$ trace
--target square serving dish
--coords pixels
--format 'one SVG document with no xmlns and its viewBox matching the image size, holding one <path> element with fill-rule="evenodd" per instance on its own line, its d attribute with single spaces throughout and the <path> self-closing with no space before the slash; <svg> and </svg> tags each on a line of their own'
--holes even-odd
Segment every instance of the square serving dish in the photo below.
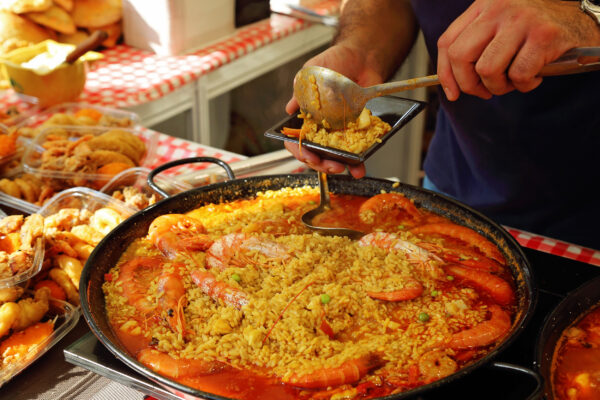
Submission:
<svg viewBox="0 0 600 400">
<path fill-rule="evenodd" d="M 31 260 L 31 264 L 24 270 L 11 276 L 0 278 L 0 289 L 12 287 L 22 283 L 28 280 L 39 272 L 40 272 L 44 258 L 45 246 L 45 241 L 42 235 L 37 238 L 33 244 L 33 256 Z M 0 366 L 0 373 L 1 371 L 1 364 Z"/>
<path fill-rule="evenodd" d="M 126 218 L 139 211 L 106 194 L 89 188 L 81 187 L 75 187 L 61 192 L 56 195 L 37 212 L 44 217 L 47 217 L 57 213 L 61 210 L 67 208 L 75 208 L 81 210 L 86 210 L 92 212 L 104 207 L 108 207 L 113 209 Z"/>
<path fill-rule="evenodd" d="M 112 130 L 126 131 L 136 136 L 142 140 L 146 147 L 146 152 L 139 161 L 140 166 L 151 166 L 155 159 L 159 137 L 158 132 L 150 130 L 135 130 L 122 128 L 108 127 L 70 126 L 51 126 L 43 129 L 35 138 L 26 149 L 22 159 L 23 169 L 38 176 L 55 180 L 55 186 L 63 188 L 82 186 L 99 188 L 111 179 L 115 175 L 49 169 L 42 166 L 42 155 L 46 150 L 43 145 L 47 140 L 49 136 L 57 133 L 61 134 L 66 131 L 68 140 L 74 142 L 87 135 L 91 135 L 95 137 Z M 90 149 L 95 152 L 98 149 Z"/>
<path fill-rule="evenodd" d="M 15 93 L 11 91 L 0 93 L 0 131 L 2 128 L 7 129 L 10 127 L 18 125 L 32 115 L 36 113 L 39 109 L 36 98 L 20 94 Z"/>
<path fill-rule="evenodd" d="M 391 129 L 379 139 L 382 141 L 375 143 L 365 151 L 359 154 L 352 153 L 342 150 L 317 144 L 304 139 L 302 141 L 302 146 L 323 158 L 341 162 L 350 165 L 355 165 L 363 163 L 384 144 L 390 138 L 395 134 L 421 111 L 425 108 L 426 103 L 420 101 L 391 96 L 384 96 L 371 99 L 366 106 L 371 111 L 372 115 L 377 116 L 390 125 Z M 298 138 L 290 137 L 285 135 L 281 132 L 284 127 L 297 129 L 302 127 L 303 120 L 298 117 L 299 112 L 296 112 L 265 132 L 265 136 L 274 139 L 296 143 L 299 142 Z"/>
</svg>

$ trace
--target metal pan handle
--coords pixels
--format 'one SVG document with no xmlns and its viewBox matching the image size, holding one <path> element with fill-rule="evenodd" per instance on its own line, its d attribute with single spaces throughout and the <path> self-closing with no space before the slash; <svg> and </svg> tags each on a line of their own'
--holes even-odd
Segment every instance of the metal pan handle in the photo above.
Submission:
<svg viewBox="0 0 600 400">
<path fill-rule="evenodd" d="M 154 190 L 166 198 L 170 197 L 169 193 L 168 193 L 158 186 L 154 180 L 155 176 L 161 172 L 176 166 L 190 163 L 207 162 L 217 164 L 225 170 L 228 177 L 231 180 L 235 179 L 235 175 L 233 171 L 227 163 L 219 159 L 212 157 L 191 157 L 178 160 L 171 161 L 161 165 L 154 169 L 148 174 L 147 181 L 149 186 Z"/>
<path fill-rule="evenodd" d="M 536 400 L 541 398 L 543 390 L 543 379 L 541 375 L 537 372 L 528 368 L 517 365 L 512 364 L 503 362 L 494 362 L 490 364 L 490 368 L 497 368 L 512 371 L 519 373 L 525 374 L 529 376 L 534 379 L 536 383 L 536 387 L 532 392 L 525 400 Z"/>
</svg>

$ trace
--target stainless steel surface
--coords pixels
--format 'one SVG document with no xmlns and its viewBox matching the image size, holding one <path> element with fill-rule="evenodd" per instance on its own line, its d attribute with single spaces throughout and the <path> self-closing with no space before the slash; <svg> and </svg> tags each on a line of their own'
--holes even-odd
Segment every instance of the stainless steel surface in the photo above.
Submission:
<svg viewBox="0 0 600 400">
<path fill-rule="evenodd" d="M 64 350 L 65 361 L 91 371 L 130 388 L 135 389 L 143 393 L 154 397 L 160 400 L 181 400 L 181 398 L 162 388 L 157 384 L 135 372 L 113 356 L 97 339 L 90 331 L 68 347 Z"/>
<path fill-rule="evenodd" d="M 328 235 L 347 236 L 352 239 L 356 240 L 363 236 L 363 232 L 345 228 L 324 227 L 313 224 L 313 219 L 318 215 L 330 209 L 330 196 L 327 179 L 327 174 L 322 172 L 318 172 L 320 193 L 320 203 L 317 208 L 314 209 L 303 214 L 302 219 L 303 223 L 308 227 L 322 234 Z"/>
<path fill-rule="evenodd" d="M 296 75 L 294 83 L 294 95 L 303 111 L 311 114 L 314 120 L 323 125 L 329 124 L 333 129 L 343 129 L 349 121 L 356 121 L 364 108 L 367 101 L 375 97 L 412 89 L 439 84 L 439 79 L 437 75 L 433 75 L 377 85 L 363 88 L 345 76 L 327 68 L 315 66 L 303 67 Z M 583 57 L 600 57 L 600 47 L 583 47 L 570 50 L 558 59 L 542 68 L 539 75 L 546 76 L 565 75 L 592 71 L 600 69 L 600 62 L 581 63 Z M 326 120 L 326 124 L 321 123 Z"/>
<path fill-rule="evenodd" d="M 338 17 L 334 15 L 322 15 L 308 8 L 294 4 L 278 4 L 271 4 L 271 10 L 276 13 L 302 19 L 311 22 L 333 27 L 337 27 L 339 23 Z"/>
</svg>

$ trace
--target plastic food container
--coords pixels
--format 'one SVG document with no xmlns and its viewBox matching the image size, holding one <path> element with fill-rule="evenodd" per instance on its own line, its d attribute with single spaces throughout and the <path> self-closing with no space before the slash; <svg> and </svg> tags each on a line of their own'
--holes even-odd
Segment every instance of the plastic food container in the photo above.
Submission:
<svg viewBox="0 0 600 400">
<path fill-rule="evenodd" d="M 40 177 L 58 180 L 56 186 L 67 188 L 77 186 L 98 187 L 99 182 L 107 182 L 115 176 L 95 173 L 75 172 L 47 169 L 42 167 L 42 155 L 45 150 L 42 145 L 46 142 L 48 136 L 59 131 L 67 131 L 69 140 L 74 142 L 83 136 L 88 135 L 98 136 L 108 131 L 116 129 L 130 132 L 142 140 L 146 147 L 146 152 L 139 162 L 140 166 L 151 166 L 155 158 L 159 138 L 158 132 L 150 130 L 137 130 L 109 127 L 58 126 L 52 126 L 43 129 L 35 138 L 26 149 L 22 159 L 23 167 L 25 171 L 33 173 Z M 97 150 L 92 148 L 93 151 Z"/>
<path fill-rule="evenodd" d="M 80 210 L 86 210 L 93 212 L 101 208 L 106 207 L 112 208 L 124 217 L 127 218 L 137 212 L 138 210 L 129 206 L 122 202 L 105 194 L 95 190 L 83 187 L 77 187 L 62 191 L 55 196 L 37 212 L 44 217 L 58 213 L 61 209 L 70 208 L 76 208 Z"/>
<path fill-rule="evenodd" d="M 58 300 L 53 300 L 64 307 L 64 313 L 60 315 L 49 317 L 44 317 L 43 322 L 56 317 L 53 333 L 41 343 L 29 349 L 28 353 L 21 359 L 17 362 L 10 364 L 8 367 L 0 368 L 0 387 L 24 370 L 31 364 L 40 357 L 57 343 L 70 331 L 76 326 L 80 316 L 80 309 L 75 307 L 69 303 Z"/>
<path fill-rule="evenodd" d="M 34 128 L 38 127 L 56 114 L 65 114 L 68 116 L 74 116 L 82 110 L 87 109 L 96 111 L 107 117 L 92 124 L 89 120 L 87 125 L 83 124 L 84 121 L 80 124 L 57 123 L 56 125 L 110 126 L 112 127 L 133 128 L 140 125 L 140 119 L 138 115 L 132 112 L 117 109 L 102 107 L 85 103 L 62 103 L 49 108 L 42 112 L 34 114 L 21 122 L 18 126 L 19 128 L 23 127 Z"/>
<path fill-rule="evenodd" d="M 35 213 L 42 207 L 41 196 L 47 196 L 43 193 L 44 189 L 43 185 L 47 182 L 42 183 L 41 186 L 37 186 L 33 189 L 34 193 L 30 194 L 28 199 L 21 191 L 21 195 L 17 197 L 13 194 L 3 191 L 3 182 L 0 182 L 0 202 L 16 210 L 26 213 Z M 19 166 L 0 176 L 0 181 L 9 180 L 14 182 L 15 179 L 23 179 L 23 175 L 31 173 L 25 172 L 19 163 Z M 36 201 L 32 201 L 31 195 L 37 195 Z M 31 184 L 29 180 L 25 176 L 26 184 Z M 51 192 L 48 197 L 52 197 L 55 193 Z M 43 178 L 38 177 L 38 180 L 43 182 Z"/>
<path fill-rule="evenodd" d="M 7 130 L 9 127 L 17 125 L 38 111 L 39 107 L 37 103 L 37 99 L 32 97 L 21 94 L 17 94 L 13 92 L 6 92 L 1 94 L 0 95 L 0 132 L 3 129 Z"/>
<path fill-rule="evenodd" d="M 0 177 L 8 176 L 13 174 L 21 169 L 21 160 L 26 148 L 31 142 L 28 138 L 18 137 L 16 141 L 16 148 L 15 152 L 9 155 L 0 158 Z"/>
<path fill-rule="evenodd" d="M 143 167 L 138 167 L 126 170 L 114 176 L 100 191 L 101 192 L 111 196 L 118 191 L 122 194 L 124 189 L 128 187 L 133 188 L 135 192 L 140 193 L 146 199 L 150 198 L 154 196 L 156 201 L 163 199 L 162 195 L 152 189 L 147 182 L 147 177 L 151 170 Z M 176 177 L 170 176 L 168 178 L 159 175 L 155 177 L 155 182 L 164 190 L 173 195 L 180 192 L 192 189 L 191 185 L 179 181 Z M 124 201 L 129 205 L 138 209 L 145 208 L 146 205 L 133 201 Z"/>
<path fill-rule="evenodd" d="M 35 275 L 41 270 L 44 257 L 44 238 L 40 236 L 35 242 L 33 248 L 33 259 L 30 266 L 25 270 L 17 274 L 4 278 L 0 278 L 0 289 L 5 288 L 11 287 L 19 284 L 29 279 Z"/>
</svg>

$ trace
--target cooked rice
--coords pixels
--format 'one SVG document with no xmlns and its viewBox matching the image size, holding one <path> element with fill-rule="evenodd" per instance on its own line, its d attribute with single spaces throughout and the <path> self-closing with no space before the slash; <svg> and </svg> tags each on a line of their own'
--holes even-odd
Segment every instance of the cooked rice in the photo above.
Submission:
<svg viewBox="0 0 600 400">
<path fill-rule="evenodd" d="M 373 247 L 359 247 L 357 243 L 343 237 L 326 237 L 307 232 L 299 217 L 314 206 L 305 201 L 308 194 L 318 200 L 316 188 L 302 188 L 260 193 L 257 201 L 241 201 L 239 205 L 223 204 L 207 205 L 188 214 L 203 221 L 209 234 L 216 238 L 231 232 L 245 232 L 279 244 L 294 256 L 285 260 L 269 258 L 255 251 L 245 251 L 245 265 L 210 271 L 219 280 L 244 291 L 251 301 L 239 311 L 205 295 L 186 273 L 182 278 L 187 291 L 188 304 L 185 310 L 185 319 L 191 334 L 187 340 L 166 325 L 146 321 L 141 328 L 138 322 L 139 310 L 128 304 L 118 280 L 119 265 L 111 269 L 113 279 L 104 283 L 107 313 L 114 326 L 131 332 L 135 330 L 157 340 L 157 348 L 177 358 L 195 358 L 221 361 L 237 367 L 265 370 L 284 379 L 293 374 L 309 373 L 321 368 L 337 367 L 346 361 L 375 353 L 380 354 L 387 363 L 383 368 L 392 376 L 406 370 L 425 352 L 443 344 L 451 334 L 486 319 L 487 307 L 478 302 L 476 290 L 445 285 L 442 291 L 440 281 L 434 281 L 420 265 L 409 263 L 403 253 L 389 252 Z M 370 298 L 366 291 L 390 291 L 408 285 L 413 278 L 419 280 L 425 288 L 423 295 L 413 300 L 393 303 Z M 158 250 L 144 237 L 135 241 L 121 258 L 120 263 L 139 255 L 159 255 Z M 204 253 L 200 252 L 191 257 L 182 254 L 177 261 L 184 262 L 188 271 L 205 268 Z M 319 328 L 323 314 L 338 336 L 333 341 Z M 294 226 L 293 234 L 281 236 L 275 222 L 282 219 Z M 148 288 L 148 299 L 158 305 L 159 296 L 156 278 Z M 281 198 L 304 199 L 293 206 L 282 206 Z M 418 315 L 425 312 L 430 316 L 428 322 L 420 322 Z M 321 294 L 328 294 L 332 300 L 325 305 L 321 302 Z M 231 278 L 236 273 L 242 278 L 239 283 Z M 264 227 L 275 226 L 271 233 Z"/>
</svg>

